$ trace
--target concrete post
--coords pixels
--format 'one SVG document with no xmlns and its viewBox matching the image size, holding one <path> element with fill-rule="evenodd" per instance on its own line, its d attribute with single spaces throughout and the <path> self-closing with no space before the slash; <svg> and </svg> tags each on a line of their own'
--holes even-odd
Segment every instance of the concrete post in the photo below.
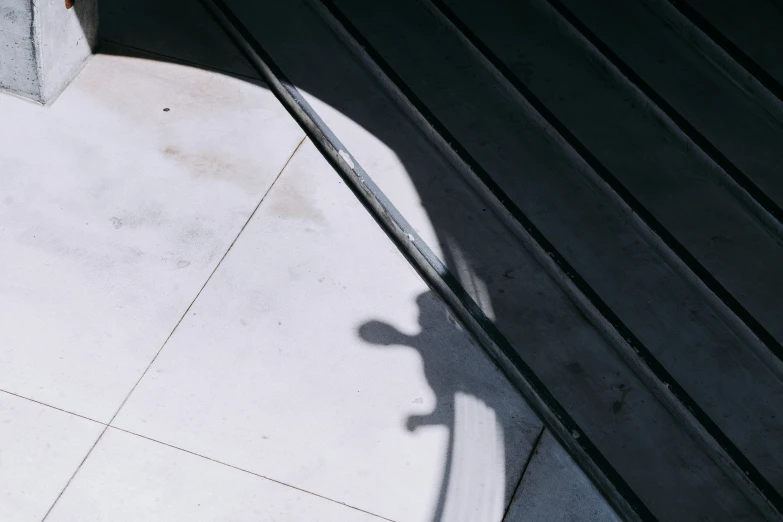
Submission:
<svg viewBox="0 0 783 522">
<path fill-rule="evenodd" d="M 98 14 L 97 0 L 0 0 L 0 90 L 22 96 L 44 104 L 52 102 L 76 75 L 92 52 L 97 42 Z"/>
</svg>

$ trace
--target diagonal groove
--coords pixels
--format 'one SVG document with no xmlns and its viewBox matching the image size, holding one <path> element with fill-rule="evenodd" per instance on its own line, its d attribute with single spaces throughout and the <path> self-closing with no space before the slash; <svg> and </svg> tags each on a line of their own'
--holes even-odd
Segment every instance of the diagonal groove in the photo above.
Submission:
<svg viewBox="0 0 783 522">
<path fill-rule="evenodd" d="M 57 407 L 49 404 L 4 390 L 0 390 L 0 392 L 55 410 L 105 426 L 101 436 L 108 428 L 151 441 L 152 442 L 175 449 L 206 460 L 258 477 L 307 494 L 312 495 L 373 516 L 385 520 L 394 521 L 376 514 L 337 500 L 331 498 L 258 473 L 197 453 L 178 446 L 174 445 L 121 428 L 104 423 Z"/>
<path fill-rule="evenodd" d="M 156 360 L 176 331 L 186 316 L 221 265 L 235 244 L 281 176 L 294 156 L 306 139 L 304 136 L 297 145 L 255 207 L 218 262 L 178 321 L 144 371 L 125 398 L 107 425 L 112 425 L 112 423 L 132 394 Z"/>
<path fill-rule="evenodd" d="M 514 500 L 522 486 L 522 483 L 528 468 L 533 460 L 546 428 L 542 427 L 535 439 L 530 452 L 522 468 L 519 479 L 516 485 L 505 509 L 501 521 L 505 521 L 509 511 L 510 510 Z"/>
<path fill-rule="evenodd" d="M 294 156 L 306 139 L 306 135 L 297 145 L 273 181 L 263 195 L 212 271 L 183 313 L 157 352 L 111 418 L 98 437 L 47 511 L 42 520 L 45 521 L 80 470 L 112 423 L 141 381 L 154 363 L 176 331 L 198 298 L 206 287 L 225 259 L 232 248 L 280 177 Z"/>
<path fill-rule="evenodd" d="M 115 430 L 153 442 L 212 462 L 278 484 L 319 498 L 372 516 L 383 520 L 394 521 L 374 513 L 328 497 L 261 474 L 231 464 L 220 460 L 215 459 L 199 453 L 149 437 L 127 430 L 114 426 L 108 426 L 108 428 Z"/>
<path fill-rule="evenodd" d="M 87 417 L 83 415 L 48 404 L 35 399 L 30 398 L 16 393 L 1 389 L 0 388 L 0 392 L 28 401 L 38 404 L 42 406 L 56 410 L 67 414 L 72 415 L 97 424 L 106 425 L 106 423 Z"/>
</svg>

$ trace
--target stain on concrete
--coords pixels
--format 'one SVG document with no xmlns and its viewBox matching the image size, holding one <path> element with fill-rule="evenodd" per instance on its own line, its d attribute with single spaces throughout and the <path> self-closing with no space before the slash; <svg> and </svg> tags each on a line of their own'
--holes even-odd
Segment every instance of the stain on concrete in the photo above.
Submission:
<svg viewBox="0 0 783 522">
<path fill-rule="evenodd" d="M 207 150 L 191 151 L 175 146 L 167 146 L 163 151 L 164 155 L 171 160 L 181 165 L 194 179 L 211 179 L 223 181 L 233 184 L 250 194 L 257 194 L 260 188 L 261 177 L 251 165 L 238 165 L 227 157 L 227 154 Z"/>
<path fill-rule="evenodd" d="M 277 217 L 288 220 L 297 220 L 307 222 L 313 225 L 317 225 L 321 228 L 327 225 L 323 212 L 318 208 L 314 202 L 300 192 L 293 185 L 289 184 L 279 190 L 275 197 L 270 202 L 270 209 Z"/>
</svg>

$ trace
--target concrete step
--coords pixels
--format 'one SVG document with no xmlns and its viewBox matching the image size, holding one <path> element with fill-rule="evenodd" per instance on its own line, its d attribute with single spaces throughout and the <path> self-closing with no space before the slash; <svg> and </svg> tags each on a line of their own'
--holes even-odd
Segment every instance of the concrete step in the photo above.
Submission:
<svg viewBox="0 0 783 522">
<path fill-rule="evenodd" d="M 647 346 L 664 347 L 673 342 L 692 342 L 692 336 L 677 321 L 694 313 L 675 309 L 668 312 L 672 328 L 651 327 L 646 333 L 664 334 L 659 337 L 645 335 L 639 324 L 655 314 L 665 316 L 670 303 L 691 303 L 700 301 L 698 289 L 682 297 L 683 282 L 658 275 L 669 271 L 663 259 L 655 260 L 655 250 L 645 250 L 643 236 L 624 244 L 634 233 L 612 206 L 601 204 L 607 199 L 605 194 L 590 191 L 589 178 L 568 176 L 568 167 L 560 157 L 545 155 L 552 146 L 541 139 L 547 134 L 536 128 L 534 119 L 525 118 L 524 107 L 498 94 L 493 76 L 448 34 L 436 20 L 414 2 L 383 10 L 378 4 L 363 9 L 356 3 L 337 1 L 348 18 L 357 20 L 358 28 L 387 63 L 445 126 L 451 140 L 456 139 L 489 173 L 523 213 L 534 216 L 532 220 L 565 256 L 566 261 L 598 288 L 598 310 L 607 308 L 600 297 L 604 293 L 614 297 L 607 305 L 618 310 L 633 334 L 641 333 Z M 645 356 L 645 363 L 660 380 L 674 389 L 676 396 L 664 400 L 682 401 L 709 433 L 705 440 L 707 446 L 717 441 L 745 471 L 758 475 L 757 471 L 699 407 L 697 402 L 671 378 L 689 378 L 684 388 L 703 391 L 700 398 L 711 403 L 716 389 L 728 394 L 751 387 L 756 373 L 767 374 L 771 388 L 779 391 L 779 381 L 759 363 L 751 350 L 746 355 L 746 366 L 734 374 L 745 374 L 736 387 L 727 386 L 727 372 L 714 363 L 732 356 L 743 343 L 738 339 L 733 350 L 725 351 L 721 345 L 727 333 L 719 322 L 706 346 L 718 346 L 717 353 L 704 350 L 692 350 L 697 356 L 714 361 L 712 365 L 681 361 L 679 352 L 664 361 L 674 374 L 656 367 L 660 358 L 666 355 L 665 347 Z M 695 366 L 704 368 L 711 381 L 708 386 L 690 370 Z M 622 126 L 622 119 L 605 107 L 603 113 L 607 120 Z M 406 21 L 416 28 L 400 40 Z M 760 415 L 763 420 L 775 417 L 771 408 Z M 489 11 L 508 18 L 509 13 L 490 7 Z M 770 486 L 762 476 L 759 489 L 768 490 Z M 714 416 L 731 417 L 723 411 L 711 411 Z M 698 324 L 702 336 L 711 325 Z M 745 412 L 745 401 L 738 401 L 736 408 Z M 629 298 L 626 293 L 635 286 L 638 293 Z M 638 342 L 635 349 L 647 352 L 647 347 Z M 622 336 L 629 335 L 626 325 L 621 323 Z M 761 388 L 759 396 L 763 404 L 766 389 Z M 641 294 L 646 302 L 640 307 L 638 303 Z M 661 490 L 656 482 L 649 489 Z M 665 310 L 642 310 L 646 307 Z M 670 289 L 671 295 L 660 295 Z"/>
</svg>

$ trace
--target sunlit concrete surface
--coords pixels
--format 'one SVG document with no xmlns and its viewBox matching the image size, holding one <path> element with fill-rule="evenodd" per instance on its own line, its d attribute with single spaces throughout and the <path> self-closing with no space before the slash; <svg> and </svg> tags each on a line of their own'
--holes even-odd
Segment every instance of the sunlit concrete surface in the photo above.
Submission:
<svg viewBox="0 0 783 522">
<path fill-rule="evenodd" d="M 499 520 L 540 424 L 509 384 L 449 318 L 446 309 L 429 294 L 426 287 L 309 142 L 296 155 L 191 310 L 114 422 L 117 427 L 212 457 L 395 520 L 430 520 L 443 492 L 445 505 L 461 504 L 481 520 Z M 505 456 L 505 436 L 517 455 Z"/>
<path fill-rule="evenodd" d="M 226 76 L 142 58 L 96 56 L 78 79 L 51 109 L 6 96 L 0 98 L 3 185 L 0 209 L 0 269 L 3 298 L 0 302 L 0 388 L 103 422 L 110 420 L 237 234 L 304 135 L 267 90 Z"/>
<path fill-rule="evenodd" d="M 32 401 L 5 393 L 0 393 L 0 519 L 9 522 L 25 522 L 40 521 L 102 432 L 104 425 Z"/>
<path fill-rule="evenodd" d="M 142 520 L 159 521 L 256 521 L 261 522 L 307 520 L 358 522 L 378 521 L 376 517 L 302 491 L 190 453 L 111 428 L 101 440 L 80 472 L 47 520 L 82 522 L 124 521 L 133 522 Z"/>
<path fill-rule="evenodd" d="M 506 379 L 462 330 L 263 84 L 162 60 L 134 49 L 106 46 L 53 107 L 45 108 L 11 97 L 0 98 L 3 177 L 0 204 L 0 391 L 0 517 L 3 521 L 170 520 L 501 520 L 543 425 Z"/>
</svg>

